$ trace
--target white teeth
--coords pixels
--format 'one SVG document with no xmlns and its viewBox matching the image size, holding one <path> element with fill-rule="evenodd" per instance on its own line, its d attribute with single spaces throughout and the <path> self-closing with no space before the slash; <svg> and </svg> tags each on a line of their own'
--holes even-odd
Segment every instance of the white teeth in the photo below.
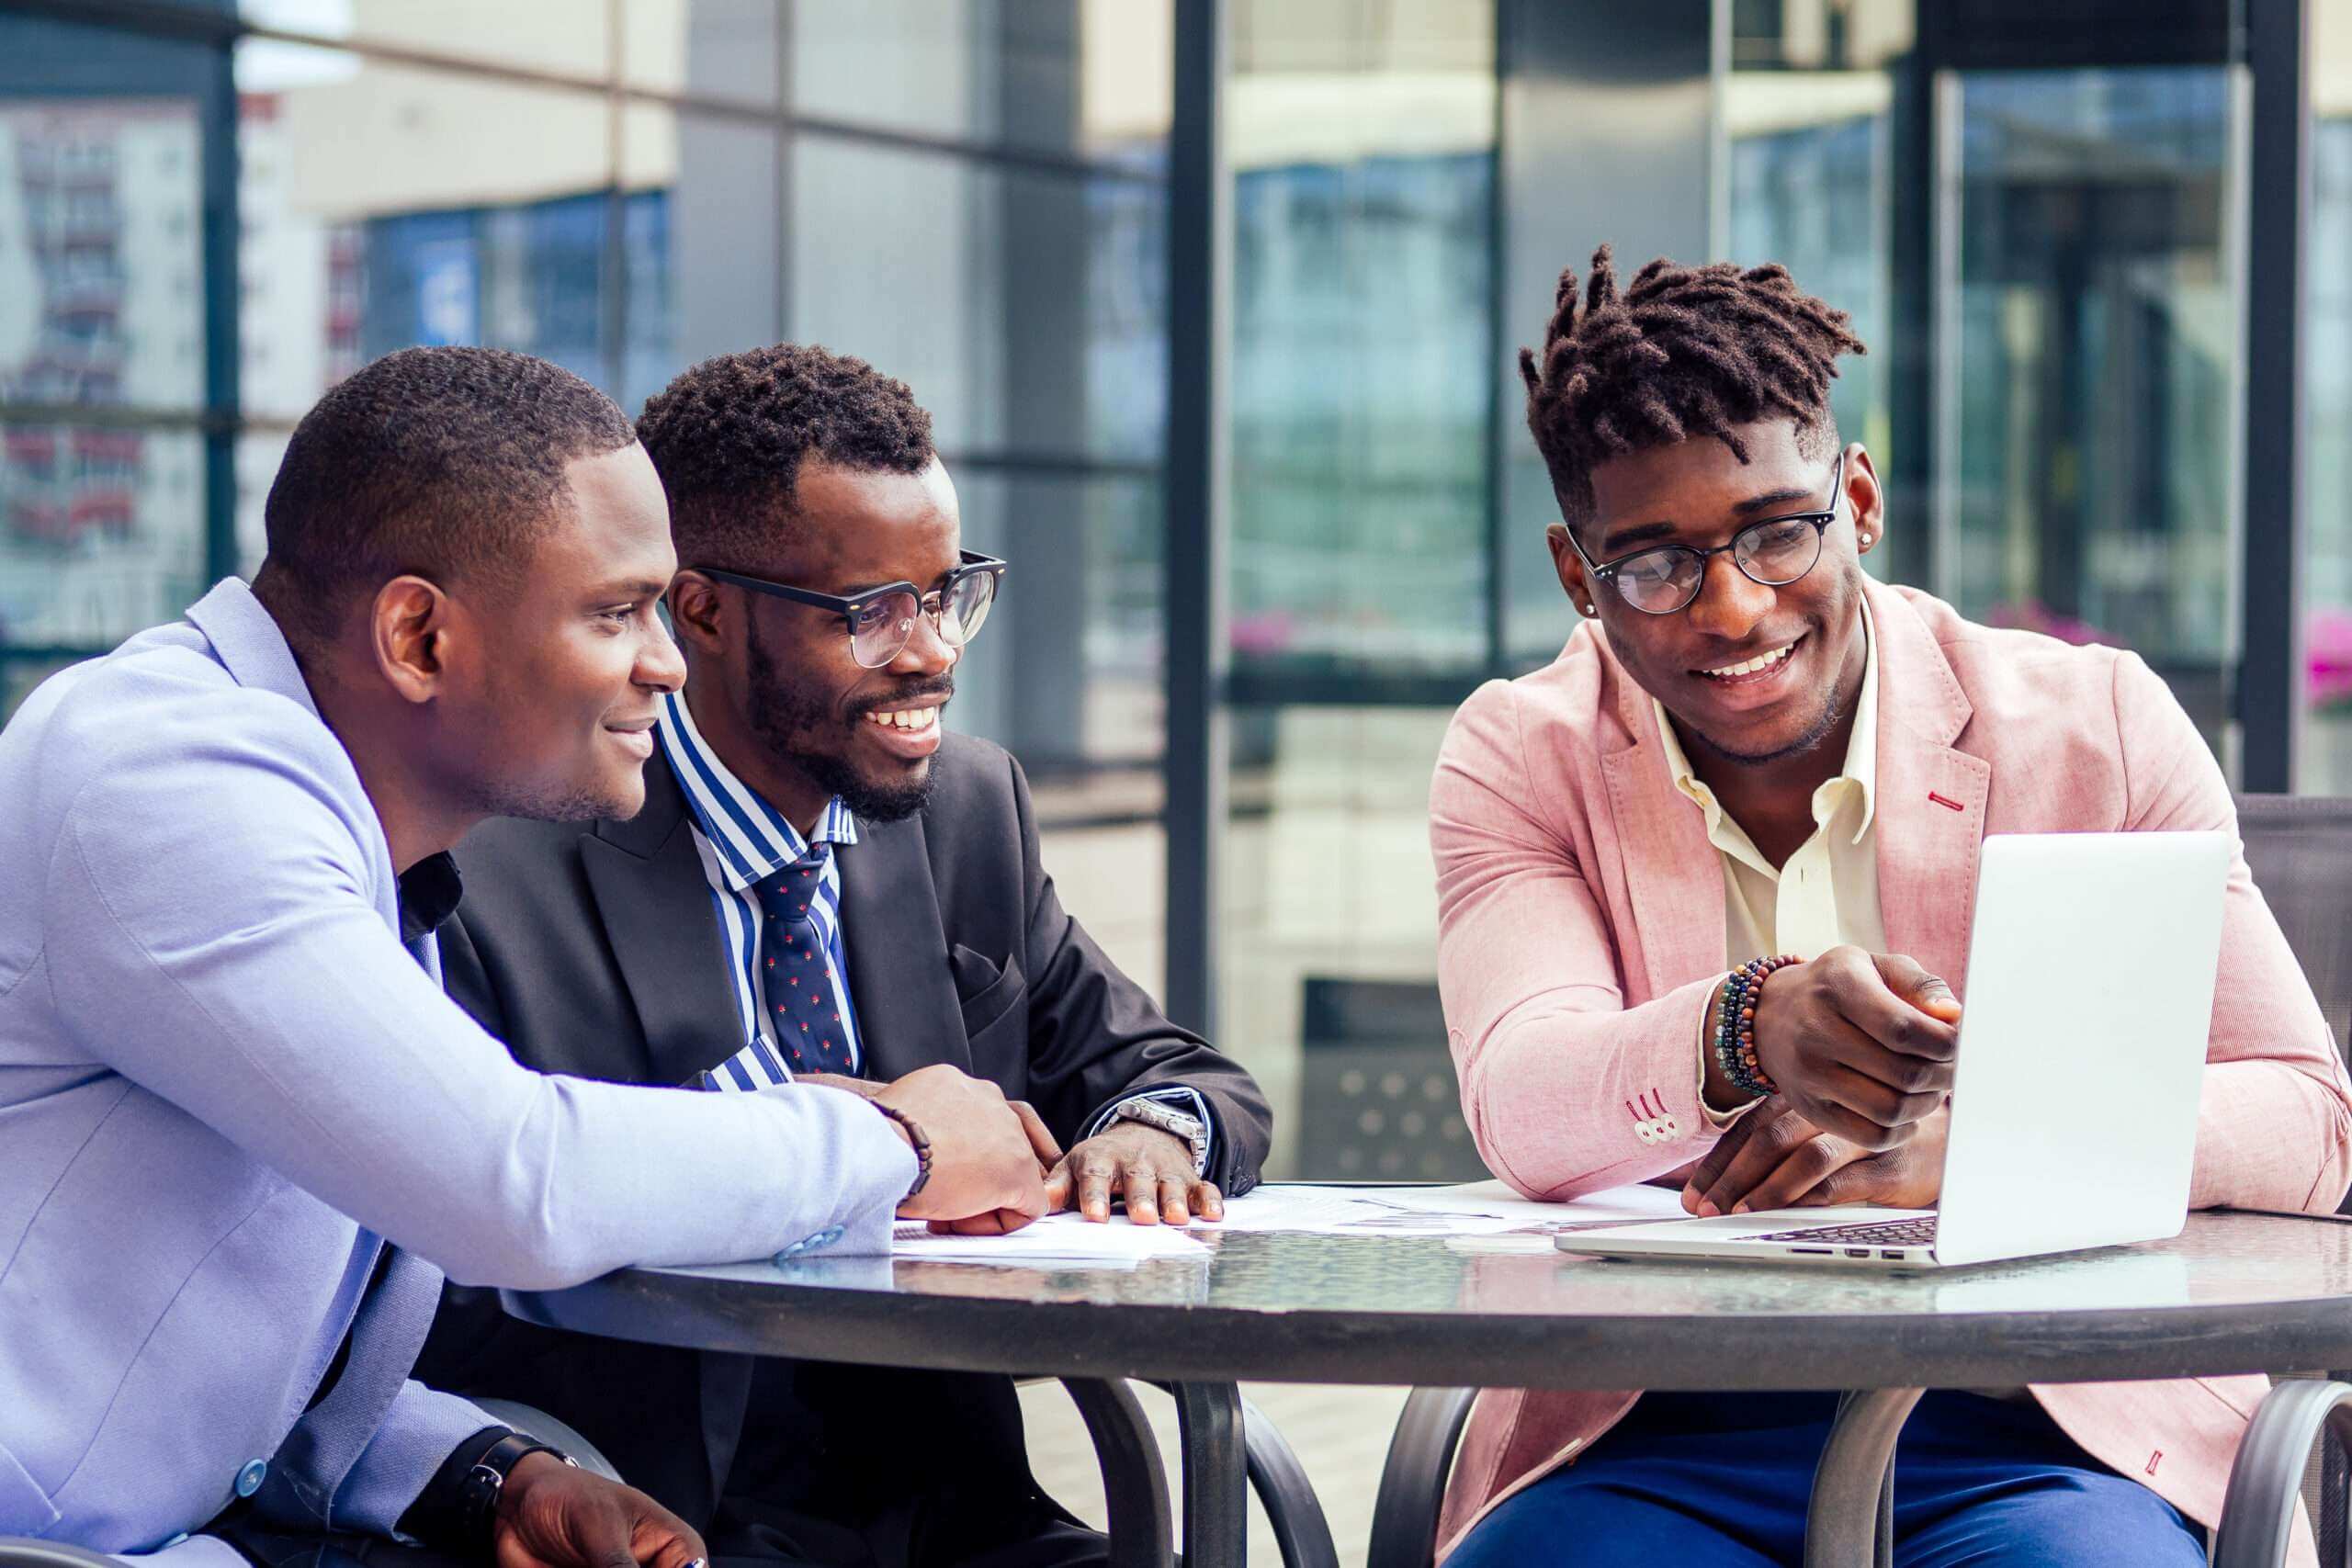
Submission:
<svg viewBox="0 0 2352 1568">
<path fill-rule="evenodd" d="M 910 731 L 927 730 L 936 720 L 939 710 L 936 706 L 920 709 L 888 712 L 871 712 L 866 716 L 869 721 L 887 727 Z"/>
<path fill-rule="evenodd" d="M 1704 671 L 1709 676 L 1718 678 L 1732 678 L 1763 671 L 1786 659 L 1796 645 L 1792 643 L 1771 652 L 1744 662 Z"/>
</svg>

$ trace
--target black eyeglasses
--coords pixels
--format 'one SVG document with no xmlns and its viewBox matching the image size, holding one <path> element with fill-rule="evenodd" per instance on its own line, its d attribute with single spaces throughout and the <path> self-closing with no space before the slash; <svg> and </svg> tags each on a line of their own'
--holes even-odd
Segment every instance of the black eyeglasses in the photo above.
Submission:
<svg viewBox="0 0 2352 1568">
<path fill-rule="evenodd" d="M 943 640 L 956 649 L 967 646 L 987 619 L 1008 563 L 967 550 L 959 552 L 961 562 L 939 589 L 927 594 L 911 581 L 892 582 L 850 597 L 832 595 L 706 566 L 689 569 L 711 579 L 831 612 L 841 616 L 848 629 L 854 659 L 864 668 L 878 670 L 896 659 L 910 639 L 918 615 L 929 615 Z"/>
<path fill-rule="evenodd" d="M 1708 557 L 1728 552 L 1739 571 L 1761 586 L 1785 586 L 1802 579 L 1818 563 L 1825 530 L 1836 521 L 1842 491 L 1843 451 L 1835 465 L 1828 509 L 1764 519 L 1739 529 L 1726 545 L 1709 548 L 1669 545 L 1641 550 L 1605 566 L 1596 565 L 1577 542 L 1572 529 L 1565 529 L 1589 576 L 1610 584 L 1627 604 L 1648 615 L 1668 615 L 1684 609 L 1698 596 L 1705 579 Z"/>
</svg>

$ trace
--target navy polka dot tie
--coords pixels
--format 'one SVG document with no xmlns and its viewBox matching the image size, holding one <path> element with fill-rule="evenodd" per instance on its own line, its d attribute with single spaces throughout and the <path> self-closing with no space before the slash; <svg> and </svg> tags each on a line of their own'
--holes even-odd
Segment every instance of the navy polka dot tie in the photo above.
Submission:
<svg viewBox="0 0 2352 1568">
<path fill-rule="evenodd" d="M 831 847 L 820 842 L 807 859 L 786 865 L 758 884 L 757 895 L 763 912 L 761 975 L 769 1020 L 786 1066 L 794 1072 L 849 1073 L 851 1061 L 825 945 L 812 914 L 824 856 Z"/>
</svg>

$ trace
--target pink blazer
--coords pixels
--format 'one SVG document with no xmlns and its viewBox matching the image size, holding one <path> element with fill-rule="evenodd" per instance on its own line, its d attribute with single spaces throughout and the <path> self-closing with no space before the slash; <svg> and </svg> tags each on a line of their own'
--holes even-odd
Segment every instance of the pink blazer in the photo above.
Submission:
<svg viewBox="0 0 2352 1568">
<path fill-rule="evenodd" d="M 1726 952 L 1723 874 L 1700 812 L 1670 786 L 1653 706 L 1588 621 L 1548 668 L 1474 693 L 1451 725 L 1432 783 L 1431 831 L 1440 903 L 1439 975 L 1467 1121 L 1489 1168 L 1530 1197 L 1560 1199 L 1660 1176 L 1697 1158 L 1714 1136 L 1697 1105 L 1694 1053 Z M 1888 944 L 1946 978 L 1962 999 L 1978 848 L 1986 832 L 2236 829 L 2233 800 L 2211 751 L 2163 682 L 2133 654 L 1975 626 L 1925 593 L 1870 584 L 1879 645 L 1878 877 Z M 2240 857 L 2232 870 L 2191 1202 L 2329 1212 L 2352 1179 L 2352 1095 L 2314 997 Z M 2031 1393 L 2081 1447 L 2210 1527 L 2218 1518 L 2232 1459 L 2267 1380 L 2254 1376 L 2148 1383 L 2039 1385 Z M 1577 1455 L 1630 1410 L 1637 1393 L 1489 1391 L 1477 1401 L 1448 1490 L 1440 1538 L 1442 1554 L 1491 1506 Z M 1645 1142 L 1636 1126 L 1668 1127 Z"/>
</svg>

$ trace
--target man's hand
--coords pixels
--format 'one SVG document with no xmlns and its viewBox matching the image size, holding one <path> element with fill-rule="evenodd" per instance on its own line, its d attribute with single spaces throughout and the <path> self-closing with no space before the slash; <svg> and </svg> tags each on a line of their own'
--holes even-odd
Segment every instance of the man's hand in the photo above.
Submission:
<svg viewBox="0 0 2352 1568">
<path fill-rule="evenodd" d="M 1684 1209 L 1702 1217 L 1792 1207 L 1862 1204 L 1900 1208 L 1928 1208 L 1939 1199 L 1949 1120 L 1948 1106 L 1935 1111 L 1917 1123 L 1915 1135 L 1889 1151 L 1873 1154 L 1850 1141 L 1822 1132 L 1775 1096 L 1737 1122 L 1693 1168 L 1680 1193 Z"/>
<path fill-rule="evenodd" d="M 502 1490 L 492 1535 L 497 1568 L 688 1568 L 707 1562 L 707 1551 L 699 1536 L 682 1520 L 641 1492 L 563 1463 L 544 1451 L 526 1455 L 512 1469 Z"/>
<path fill-rule="evenodd" d="M 1211 1222 L 1223 1219 L 1222 1197 L 1216 1186 L 1196 1175 L 1190 1145 L 1169 1132 L 1133 1121 L 1121 1121 L 1076 1146 L 1051 1170 L 1045 1188 L 1051 1213 L 1075 1206 L 1086 1220 L 1107 1223 L 1114 1183 L 1124 1195 L 1128 1217 L 1136 1224 L 1185 1224 L 1193 1215 Z"/>
<path fill-rule="evenodd" d="M 1061 1155 L 1057 1145 L 1033 1109 L 1023 1102 L 1009 1101 L 999 1086 L 943 1064 L 916 1071 L 874 1091 L 869 1098 L 914 1120 L 932 1144 L 932 1175 L 922 1190 L 899 1208 L 901 1217 L 932 1220 L 933 1228 L 973 1234 L 1000 1234 L 1019 1229 L 1047 1212 L 1042 1172 Z"/>
<path fill-rule="evenodd" d="M 1940 1106 L 1951 1082 L 1961 1007 L 1945 983 L 1905 956 L 1872 954 L 1848 945 L 1772 974 L 1764 984 L 1753 1025 L 1758 1062 L 1792 1110 L 1818 1129 L 1879 1153 L 1912 1136 L 1916 1124 Z"/>
</svg>

